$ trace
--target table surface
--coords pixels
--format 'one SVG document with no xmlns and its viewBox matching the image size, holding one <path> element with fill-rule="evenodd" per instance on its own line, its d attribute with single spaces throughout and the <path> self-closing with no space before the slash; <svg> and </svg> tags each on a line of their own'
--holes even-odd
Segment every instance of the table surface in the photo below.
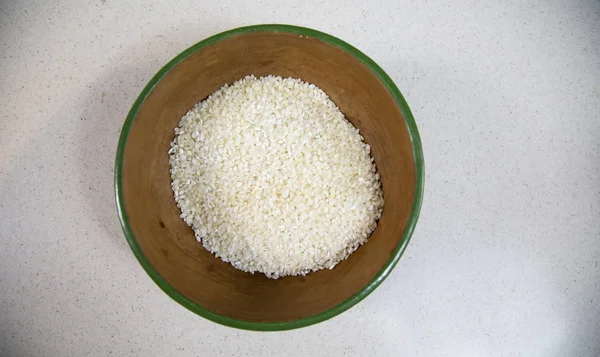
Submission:
<svg viewBox="0 0 600 357">
<path fill-rule="evenodd" d="M 547 1 L 380 1 L 287 1 L 285 5 L 268 1 L 164 1 L 156 2 L 100 0 L 91 2 L 30 0 L 0 2 L 0 239 L 0 356 L 528 356 L 600 356 L 600 2 L 593 0 Z M 146 275 L 125 242 L 116 213 L 113 190 L 113 166 L 118 137 L 126 112 L 145 84 L 160 67 L 185 48 L 210 35 L 235 27 L 260 23 L 288 23 L 320 29 L 348 41 L 379 63 L 398 85 L 411 107 L 422 136 L 426 167 L 425 194 L 420 220 L 406 253 L 389 278 L 364 301 L 331 320 L 299 330 L 270 333 L 251 332 L 220 326 L 193 314 L 170 299 Z"/>
</svg>

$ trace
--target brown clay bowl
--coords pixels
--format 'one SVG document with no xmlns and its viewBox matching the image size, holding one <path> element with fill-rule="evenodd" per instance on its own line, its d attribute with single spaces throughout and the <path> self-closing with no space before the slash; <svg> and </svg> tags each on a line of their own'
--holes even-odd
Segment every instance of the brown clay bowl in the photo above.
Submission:
<svg viewBox="0 0 600 357">
<path fill-rule="evenodd" d="M 259 330 L 286 330 L 317 323 L 343 312 L 364 298 L 384 280 L 399 260 L 409 241 L 420 211 L 424 179 L 422 150 L 417 128 L 408 106 L 394 83 L 377 64 L 352 46 L 332 36 L 310 29 L 284 25 L 261 25 L 236 29 L 211 37 L 191 47 L 173 59 L 154 76 L 135 102 L 125 121 L 118 146 L 115 175 L 117 205 L 124 233 L 136 257 L 153 280 L 172 298 L 193 312 L 219 323 L 239 328 Z M 303 276 L 270 279 L 261 274 L 252 274 L 240 271 L 212 255 L 197 242 L 191 229 L 182 220 L 171 189 L 168 157 L 167 153 L 179 120 L 193 105 L 224 85 L 251 74 L 258 76 L 273 75 L 298 78 L 317 85 L 326 92 L 369 143 L 381 177 L 385 203 L 382 217 L 367 243 L 333 269 L 320 271 Z"/>
</svg>

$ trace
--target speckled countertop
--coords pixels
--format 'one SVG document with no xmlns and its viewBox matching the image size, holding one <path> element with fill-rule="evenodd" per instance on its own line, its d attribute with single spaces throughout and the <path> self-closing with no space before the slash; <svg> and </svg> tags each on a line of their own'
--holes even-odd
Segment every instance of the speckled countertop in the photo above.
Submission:
<svg viewBox="0 0 600 357">
<path fill-rule="evenodd" d="M 600 5 L 596 0 L 549 1 L 382 1 L 377 4 L 361 1 L 288 1 L 285 6 L 267 1 L 170 1 L 150 2 L 14 0 L 0 3 L 0 356 L 457 356 L 598 357 L 600 352 Z M 277 333 L 258 333 L 227 328 L 198 317 L 170 299 L 149 278 L 133 256 L 122 235 L 113 198 L 113 166 L 118 134 L 130 105 L 153 74 L 172 57 L 199 40 L 223 30 L 254 23 L 290 23 L 316 28 L 347 40 L 377 61 L 399 85 L 412 109 L 421 133 L 426 161 L 426 191 L 421 217 L 409 248 L 391 276 L 366 300 L 334 319 L 300 330 Z"/>
</svg>

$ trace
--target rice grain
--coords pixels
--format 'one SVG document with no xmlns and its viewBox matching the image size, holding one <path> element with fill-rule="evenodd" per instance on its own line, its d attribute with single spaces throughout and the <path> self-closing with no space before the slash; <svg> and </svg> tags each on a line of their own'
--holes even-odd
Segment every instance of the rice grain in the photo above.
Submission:
<svg viewBox="0 0 600 357">
<path fill-rule="evenodd" d="M 183 220 L 194 229 L 196 238 L 208 250 L 235 267 L 251 273 L 260 272 L 271 278 L 293 275 L 302 275 L 324 268 L 332 268 L 362 245 L 375 228 L 382 213 L 384 203 L 380 180 L 369 147 L 355 128 L 321 89 L 297 79 L 271 76 L 259 78 L 248 76 L 230 85 L 226 85 L 198 104 L 181 118 L 169 151 L 173 192 Z"/>
</svg>

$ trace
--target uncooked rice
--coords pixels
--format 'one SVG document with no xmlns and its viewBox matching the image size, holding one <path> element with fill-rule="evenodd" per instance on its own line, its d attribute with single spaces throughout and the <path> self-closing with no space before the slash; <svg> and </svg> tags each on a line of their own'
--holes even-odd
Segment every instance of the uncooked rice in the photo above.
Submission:
<svg viewBox="0 0 600 357">
<path fill-rule="evenodd" d="M 173 192 L 183 220 L 194 229 L 196 238 L 208 250 L 224 261 L 246 272 L 260 272 L 271 278 L 304 274 L 325 268 L 331 269 L 366 242 L 381 216 L 384 203 L 380 180 L 370 149 L 359 132 L 320 88 L 297 79 L 272 76 L 260 77 L 248 76 L 230 85 L 226 85 L 198 104 L 182 117 L 169 151 Z"/>
</svg>

